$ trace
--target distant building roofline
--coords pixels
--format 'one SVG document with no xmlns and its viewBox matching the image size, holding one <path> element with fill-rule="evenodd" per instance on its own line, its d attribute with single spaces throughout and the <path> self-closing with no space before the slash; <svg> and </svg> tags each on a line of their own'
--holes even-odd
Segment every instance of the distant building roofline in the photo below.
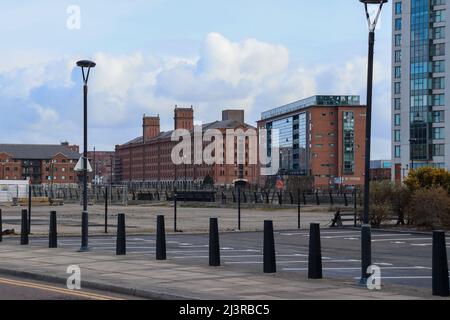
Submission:
<svg viewBox="0 0 450 320">
<path fill-rule="evenodd" d="M 312 106 L 360 106 L 360 95 L 317 95 L 304 99 L 300 100 L 266 111 L 261 113 L 261 120 L 263 120 L 278 116 L 279 115 L 292 112 L 306 108 Z"/>
</svg>

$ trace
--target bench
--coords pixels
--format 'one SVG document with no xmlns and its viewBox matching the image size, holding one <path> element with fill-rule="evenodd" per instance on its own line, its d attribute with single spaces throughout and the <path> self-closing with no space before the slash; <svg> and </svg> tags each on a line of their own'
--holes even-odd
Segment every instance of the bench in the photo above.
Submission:
<svg viewBox="0 0 450 320">
<path fill-rule="evenodd" d="M 333 218 L 331 227 L 343 227 L 343 222 L 349 222 L 349 221 L 353 222 L 353 226 L 356 227 L 358 218 L 356 211 L 345 211 L 337 210 L 337 212 L 335 213 Z"/>
</svg>

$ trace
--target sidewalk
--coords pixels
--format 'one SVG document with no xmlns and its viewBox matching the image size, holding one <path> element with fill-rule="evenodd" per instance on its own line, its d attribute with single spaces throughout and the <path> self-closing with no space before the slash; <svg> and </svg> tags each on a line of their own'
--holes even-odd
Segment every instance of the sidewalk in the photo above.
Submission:
<svg viewBox="0 0 450 320">
<path fill-rule="evenodd" d="M 54 282 L 65 283 L 68 276 L 65 271 L 69 265 L 78 265 L 81 269 L 81 287 L 141 296 L 150 299 L 197 299 L 218 300 L 231 299 L 235 300 L 318 299 L 352 299 L 356 300 L 387 299 L 432 299 L 431 290 L 394 286 L 385 286 L 379 291 L 371 291 L 354 283 L 342 280 L 307 280 L 304 276 L 280 273 L 272 275 L 266 275 L 262 273 L 237 272 L 226 267 L 213 268 L 206 266 L 188 266 L 172 261 L 156 261 L 152 254 L 119 256 L 101 254 L 94 252 L 79 253 L 63 249 L 49 249 L 0 243 L 0 273 Z"/>
</svg>

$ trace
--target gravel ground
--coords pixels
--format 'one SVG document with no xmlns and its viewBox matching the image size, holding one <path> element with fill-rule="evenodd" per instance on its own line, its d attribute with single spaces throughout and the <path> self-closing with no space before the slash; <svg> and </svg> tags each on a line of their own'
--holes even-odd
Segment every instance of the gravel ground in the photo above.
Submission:
<svg viewBox="0 0 450 320">
<path fill-rule="evenodd" d="M 126 213 L 127 233 L 136 234 L 156 231 L 156 215 L 164 215 L 167 233 L 173 231 L 174 227 L 173 217 L 174 209 L 172 204 L 161 203 L 153 205 L 123 206 L 110 206 L 108 217 L 108 231 L 114 235 L 116 229 L 118 213 Z M 179 203 L 177 210 L 177 230 L 192 233 L 209 231 L 209 217 L 219 217 L 219 227 L 221 231 L 231 231 L 237 229 L 237 208 L 206 207 L 200 204 L 195 207 L 191 204 Z M 80 235 L 82 206 L 75 204 L 66 204 L 61 206 L 37 206 L 32 208 L 32 222 L 31 235 L 38 235 L 48 234 L 49 218 L 50 211 L 56 210 L 58 220 L 58 235 Z M 241 209 L 241 229 L 245 231 L 253 231 L 262 230 L 264 220 L 269 219 L 274 220 L 274 228 L 280 230 L 297 229 L 297 211 L 295 207 L 288 209 L 280 209 L 264 207 L 257 208 L 248 206 Z M 308 206 L 302 207 L 301 218 L 301 227 L 308 227 L 311 222 L 318 222 L 325 226 L 329 224 L 333 214 L 328 206 Z M 104 234 L 105 213 L 103 205 L 93 205 L 88 207 L 89 215 L 89 234 Z M 24 207 L 0 206 L 3 213 L 3 229 L 14 229 L 16 233 L 20 233 L 21 211 Z"/>
</svg>

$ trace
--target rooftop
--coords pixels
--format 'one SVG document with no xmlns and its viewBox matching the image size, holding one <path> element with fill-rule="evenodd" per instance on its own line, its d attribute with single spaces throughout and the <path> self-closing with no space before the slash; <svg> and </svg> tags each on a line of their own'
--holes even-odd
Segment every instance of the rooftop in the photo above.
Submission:
<svg viewBox="0 0 450 320">
<path fill-rule="evenodd" d="M 239 127 L 243 127 L 249 129 L 255 129 L 254 127 L 242 122 L 235 120 L 223 120 L 221 121 L 216 121 L 209 123 L 203 124 L 202 127 L 203 132 L 209 129 L 234 129 Z M 157 136 L 148 140 L 150 141 L 159 139 L 163 139 L 167 138 L 168 140 L 172 136 L 173 130 L 169 131 L 162 132 Z M 127 142 L 122 145 L 139 144 L 143 144 L 143 137 L 141 136 Z"/>
<path fill-rule="evenodd" d="M 263 120 L 267 119 L 283 114 L 292 112 L 306 108 L 312 106 L 356 106 L 360 105 L 360 96 L 354 95 L 317 95 L 319 96 L 314 96 L 294 102 L 289 104 L 266 111 L 261 113 L 261 119 Z"/>
<path fill-rule="evenodd" d="M 62 145 L 52 145 L 30 144 L 0 144 L 0 153 L 4 152 L 10 155 L 13 159 L 30 160 L 50 160 L 56 155 L 60 153 L 64 155 L 70 159 L 78 159 L 80 156 L 80 154 L 70 149 L 66 146 Z"/>
</svg>

